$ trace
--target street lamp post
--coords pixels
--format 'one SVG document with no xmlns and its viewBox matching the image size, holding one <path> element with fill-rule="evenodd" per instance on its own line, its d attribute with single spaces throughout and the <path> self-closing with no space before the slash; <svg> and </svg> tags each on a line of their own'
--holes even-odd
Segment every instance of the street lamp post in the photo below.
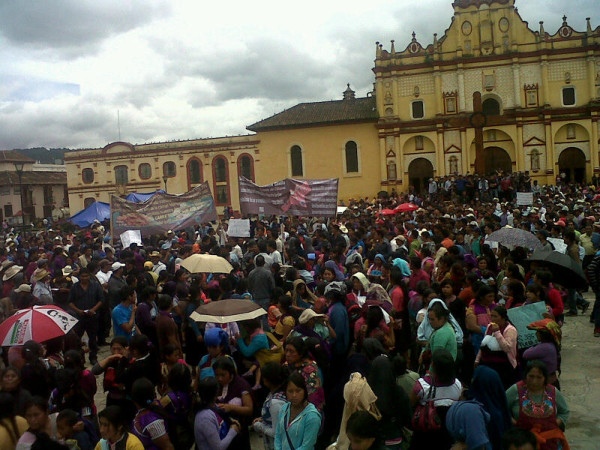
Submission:
<svg viewBox="0 0 600 450">
<path fill-rule="evenodd" d="M 163 176 L 164 187 L 165 193 L 168 193 L 167 188 L 167 182 L 168 178 L 165 174 L 165 176 Z"/>
<path fill-rule="evenodd" d="M 25 228 L 24 219 L 25 215 L 24 211 L 23 196 L 22 175 L 23 175 L 24 163 L 22 162 L 14 162 L 15 169 L 19 179 L 20 199 L 20 204 L 22 216 L 22 222 L 21 226 L 23 233 Z"/>
</svg>

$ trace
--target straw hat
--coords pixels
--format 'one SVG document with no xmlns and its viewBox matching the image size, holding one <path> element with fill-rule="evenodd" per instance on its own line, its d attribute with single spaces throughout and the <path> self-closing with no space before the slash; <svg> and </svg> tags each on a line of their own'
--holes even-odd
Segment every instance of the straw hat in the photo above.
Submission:
<svg viewBox="0 0 600 450">
<path fill-rule="evenodd" d="M 300 316 L 298 320 L 300 324 L 304 324 L 308 323 L 311 319 L 319 317 L 325 317 L 325 314 L 319 314 L 314 311 L 315 310 L 309 309 L 305 309 Z"/>
<path fill-rule="evenodd" d="M 62 273 L 64 277 L 68 276 L 73 273 L 73 269 L 72 266 L 68 265 L 62 269 Z"/>
<path fill-rule="evenodd" d="M 7 269 L 3 277 L 3 281 L 6 281 L 12 278 L 20 272 L 23 268 L 22 266 L 14 265 Z"/>
<path fill-rule="evenodd" d="M 44 279 L 46 277 L 50 275 L 50 272 L 44 269 L 36 269 L 32 277 L 35 282 L 40 281 Z"/>
</svg>

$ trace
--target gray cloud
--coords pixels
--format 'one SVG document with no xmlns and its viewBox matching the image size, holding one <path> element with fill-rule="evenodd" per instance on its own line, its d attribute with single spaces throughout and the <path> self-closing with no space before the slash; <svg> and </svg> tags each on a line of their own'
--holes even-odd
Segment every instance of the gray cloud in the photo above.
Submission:
<svg viewBox="0 0 600 450">
<path fill-rule="evenodd" d="M 0 3 L 0 33 L 11 44 L 47 51 L 51 49 L 58 50 L 68 57 L 89 53 L 89 48 L 95 46 L 108 37 L 129 31 L 160 17 L 165 19 L 169 14 L 171 9 L 168 0 L 129 0 L 125 2 L 120 0 L 48 0 L 44 1 L 23 0 L 19 1 L 4 1 Z"/>
</svg>

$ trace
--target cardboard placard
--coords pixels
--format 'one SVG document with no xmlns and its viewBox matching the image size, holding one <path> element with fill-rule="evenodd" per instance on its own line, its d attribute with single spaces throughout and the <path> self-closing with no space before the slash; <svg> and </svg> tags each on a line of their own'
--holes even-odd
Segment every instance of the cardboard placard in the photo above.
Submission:
<svg viewBox="0 0 600 450">
<path fill-rule="evenodd" d="M 229 221 L 227 233 L 228 236 L 237 237 L 250 237 L 250 219 L 230 219 Z"/>
<path fill-rule="evenodd" d="M 141 246 L 142 242 L 141 231 L 139 230 L 128 230 L 120 234 L 120 238 L 123 248 L 128 248 L 133 242 Z"/>
</svg>

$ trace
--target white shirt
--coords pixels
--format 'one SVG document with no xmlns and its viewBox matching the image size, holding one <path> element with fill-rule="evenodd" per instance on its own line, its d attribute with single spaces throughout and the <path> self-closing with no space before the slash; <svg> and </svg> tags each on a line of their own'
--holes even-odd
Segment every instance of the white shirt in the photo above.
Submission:
<svg viewBox="0 0 600 450">
<path fill-rule="evenodd" d="M 269 255 L 272 259 L 273 263 L 282 264 L 282 260 L 281 253 L 277 250 L 275 250 Z"/>
<path fill-rule="evenodd" d="M 112 271 L 105 273 L 104 272 L 100 270 L 96 275 L 96 277 L 100 283 L 102 285 L 107 284 L 112 274 Z"/>
</svg>

